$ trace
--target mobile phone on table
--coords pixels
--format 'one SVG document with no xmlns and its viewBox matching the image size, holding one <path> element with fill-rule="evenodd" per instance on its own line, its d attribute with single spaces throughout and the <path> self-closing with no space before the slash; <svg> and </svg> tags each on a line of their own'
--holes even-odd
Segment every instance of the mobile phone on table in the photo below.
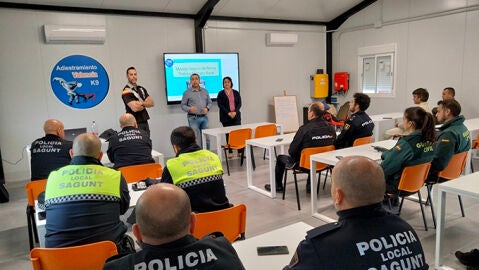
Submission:
<svg viewBox="0 0 479 270">
<path fill-rule="evenodd" d="M 259 246 L 261 247 L 257 247 L 257 252 L 259 256 L 274 255 L 289 254 L 288 247 L 286 246 Z"/>
</svg>

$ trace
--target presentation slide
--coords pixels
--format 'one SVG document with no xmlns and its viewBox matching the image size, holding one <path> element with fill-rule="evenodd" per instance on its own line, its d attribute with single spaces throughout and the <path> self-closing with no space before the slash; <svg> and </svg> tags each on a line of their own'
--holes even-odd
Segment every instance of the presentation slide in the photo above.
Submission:
<svg viewBox="0 0 479 270">
<path fill-rule="evenodd" d="M 218 92 L 223 89 L 222 81 L 224 77 L 229 76 L 232 80 L 234 89 L 239 91 L 239 58 L 238 53 L 164 53 L 164 69 L 166 88 L 167 104 L 177 104 L 181 102 L 182 96 L 185 90 L 189 87 L 190 75 L 196 73 L 200 75 L 200 86 L 207 89 L 212 99 L 216 99 Z"/>
</svg>

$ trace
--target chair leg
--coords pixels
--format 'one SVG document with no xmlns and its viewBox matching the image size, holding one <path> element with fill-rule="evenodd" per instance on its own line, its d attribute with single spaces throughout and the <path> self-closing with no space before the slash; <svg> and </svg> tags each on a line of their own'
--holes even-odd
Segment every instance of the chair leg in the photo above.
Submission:
<svg viewBox="0 0 479 270">
<path fill-rule="evenodd" d="M 318 172 L 318 178 L 317 187 L 316 190 L 318 195 L 319 193 L 321 178 L 321 172 L 322 171 Z M 323 181 L 326 181 L 326 177 L 325 180 Z M 326 176 L 327 178 L 327 173 Z M 310 177 L 309 175 L 308 178 Z"/>
<path fill-rule="evenodd" d="M 464 209 L 463 206 L 462 199 L 460 195 L 458 195 L 458 198 L 461 210 L 462 217 L 465 217 Z"/>
<path fill-rule="evenodd" d="M 240 165 L 241 167 L 243 165 L 244 155 L 246 149 L 244 148 L 243 148 L 241 153 L 241 157 L 239 158 L 241 158 Z"/>
<path fill-rule="evenodd" d="M 227 154 L 227 148 L 224 148 L 225 158 L 227 167 L 227 171 L 229 177 L 230 175 L 229 166 Z"/>
<path fill-rule="evenodd" d="M 283 201 L 285 199 L 286 187 L 286 183 L 288 170 L 286 168 L 284 172 L 283 187 L 283 193 L 282 197 Z"/>
<path fill-rule="evenodd" d="M 428 231 L 427 222 L 425 216 L 425 214 L 423 205 L 422 200 L 421 194 L 418 190 L 417 194 L 419 199 L 419 203 L 421 208 L 422 215 L 425 228 L 426 231 Z"/>
<path fill-rule="evenodd" d="M 297 182 L 297 178 L 296 173 L 293 172 L 295 185 L 296 196 L 297 202 L 298 210 L 301 210 L 299 196 L 298 186 Z"/>
<path fill-rule="evenodd" d="M 266 158 L 266 149 L 264 149 L 263 154 L 263 160 L 267 159 Z"/>
<path fill-rule="evenodd" d="M 29 241 L 30 250 L 32 250 L 34 248 L 33 237 L 33 232 L 32 234 L 33 228 L 32 224 L 31 211 L 30 206 L 27 206 L 26 210 L 27 220 L 28 227 Z"/>
<path fill-rule="evenodd" d="M 327 179 L 328 174 L 331 170 L 331 175 L 332 173 L 332 169 L 333 168 L 329 167 L 326 172 L 326 176 L 323 184 L 323 189 L 324 191 Z"/>
<path fill-rule="evenodd" d="M 433 220 L 434 228 L 436 228 L 436 220 L 434 210 L 432 199 L 432 194 L 431 196 L 432 189 L 432 185 L 426 185 L 428 194 L 428 199 L 426 201 L 427 204 L 429 201 L 429 205 L 431 209 L 432 218 Z"/>
<path fill-rule="evenodd" d="M 255 169 L 256 168 L 254 155 L 253 148 L 254 147 L 250 146 L 251 154 L 251 158 L 253 169 L 254 171 Z"/>
</svg>

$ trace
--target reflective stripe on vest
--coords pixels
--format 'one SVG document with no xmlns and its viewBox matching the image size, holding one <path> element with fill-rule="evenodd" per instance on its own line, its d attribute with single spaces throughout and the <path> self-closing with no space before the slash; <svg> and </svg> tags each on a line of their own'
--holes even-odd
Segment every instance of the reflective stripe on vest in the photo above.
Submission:
<svg viewBox="0 0 479 270">
<path fill-rule="evenodd" d="M 198 179 L 209 178 L 212 180 L 216 180 L 215 176 L 222 175 L 223 171 L 219 157 L 215 154 L 207 150 L 200 150 L 193 152 L 180 154 L 178 157 L 167 160 L 167 167 L 175 185 L 180 185 L 183 183 Z"/>
<path fill-rule="evenodd" d="M 121 172 L 98 165 L 68 165 L 50 173 L 45 194 L 45 205 L 67 201 L 96 200 L 112 200 L 116 201 L 121 198 L 120 191 Z"/>
</svg>

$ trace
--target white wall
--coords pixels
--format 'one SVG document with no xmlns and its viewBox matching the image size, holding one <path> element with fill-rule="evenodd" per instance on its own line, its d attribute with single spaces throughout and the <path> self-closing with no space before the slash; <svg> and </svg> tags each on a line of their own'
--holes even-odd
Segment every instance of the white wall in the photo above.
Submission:
<svg viewBox="0 0 479 270">
<path fill-rule="evenodd" d="M 477 96 L 476 81 L 478 72 L 479 50 L 477 50 L 479 43 L 479 13 L 476 9 L 479 1 L 415 0 L 381 0 L 350 18 L 333 36 L 333 70 L 338 71 L 346 71 L 351 73 L 350 83 L 351 89 L 347 96 L 342 98 L 341 102 L 350 99 L 353 93 L 358 90 L 357 49 L 361 47 L 393 43 L 397 43 L 398 48 L 396 76 L 398 76 L 396 98 L 374 98 L 369 110 L 370 114 L 401 111 L 412 105 L 412 91 L 417 88 L 424 87 L 428 89 L 430 94 L 429 104 L 432 108 L 441 97 L 442 89 L 448 86 L 456 88 L 456 97 L 462 106 L 464 115 L 470 118 L 479 116 L 479 109 L 476 104 Z M 374 22 L 383 24 L 381 28 L 374 28 Z"/>
<path fill-rule="evenodd" d="M 125 111 L 120 92 L 126 82 L 125 71 L 128 66 L 137 67 L 140 85 L 145 86 L 157 105 L 149 110 L 153 147 L 168 157 L 174 155 L 169 142 L 169 134 L 174 127 L 187 124 L 186 117 L 178 105 L 166 106 L 162 54 L 166 52 L 195 52 L 193 20 L 181 19 L 126 16 L 96 15 L 4 9 L 0 9 L 0 60 L 0 117 L 1 121 L 0 144 L 7 182 L 22 180 L 28 177 L 26 160 L 23 148 L 37 138 L 43 136 L 42 125 L 47 118 L 56 118 L 64 122 L 66 128 L 87 127 L 95 119 L 100 131 L 110 128 L 119 129 L 117 117 Z M 298 96 L 298 106 L 309 103 L 309 75 L 314 73 L 317 68 L 325 68 L 325 37 L 323 27 L 313 27 L 239 23 L 232 29 L 221 29 L 213 27 L 229 25 L 211 21 L 211 28 L 205 29 L 205 47 L 207 52 L 240 52 L 240 77 L 244 122 L 272 121 L 272 96 L 281 95 L 283 90 Z M 49 80 L 52 68 L 60 59 L 73 54 L 83 54 L 93 57 L 106 68 L 110 81 L 110 89 L 107 96 L 100 105 L 88 110 L 73 109 L 64 105 L 54 96 Z M 43 24 L 86 25 L 106 25 L 107 39 L 104 45 L 78 45 L 44 44 L 42 30 Z M 299 43 L 293 47 L 266 47 L 264 34 L 271 30 L 290 30 L 299 34 Z M 219 127 L 218 110 L 216 106 L 210 113 L 210 127 Z"/>
</svg>

